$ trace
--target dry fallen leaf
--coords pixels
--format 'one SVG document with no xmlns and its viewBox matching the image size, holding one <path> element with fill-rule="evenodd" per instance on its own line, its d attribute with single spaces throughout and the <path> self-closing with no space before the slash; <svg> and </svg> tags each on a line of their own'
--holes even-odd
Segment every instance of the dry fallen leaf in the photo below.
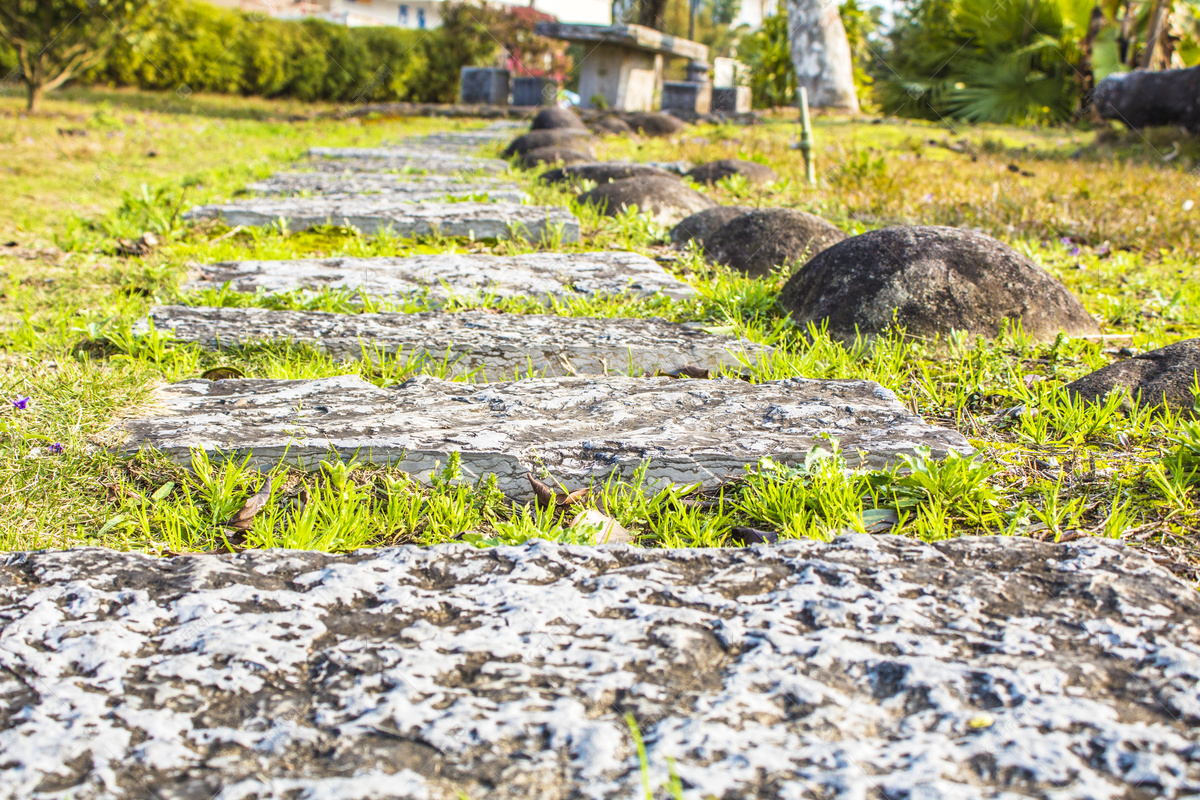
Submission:
<svg viewBox="0 0 1200 800">
<path fill-rule="evenodd" d="M 244 373 L 238 369 L 233 367 L 217 367 L 203 372 L 201 378 L 212 381 L 216 381 L 240 378 L 244 377 Z"/>
<path fill-rule="evenodd" d="M 243 531 L 251 529 L 253 519 L 265 506 L 270 498 L 272 490 L 271 478 L 269 474 L 259 491 L 247 498 L 243 505 L 225 525 L 228 527 Z"/>
<path fill-rule="evenodd" d="M 533 490 L 538 506 L 544 509 L 553 506 L 561 508 L 576 505 L 590 494 L 590 489 L 586 488 L 577 489 L 569 493 L 556 492 L 552 487 L 536 479 L 532 474 L 528 472 L 527 477 Z"/>
<path fill-rule="evenodd" d="M 695 364 L 688 364 L 679 368 L 667 371 L 659 370 L 655 372 L 655 377 L 687 378 L 696 379 L 707 379 L 711 377 L 710 371 L 707 369 Z"/>
<path fill-rule="evenodd" d="M 583 525 L 595 525 L 600 527 L 600 531 L 596 535 L 595 542 L 599 544 L 633 543 L 634 537 L 632 533 L 613 518 L 595 509 L 586 509 L 577 514 L 568 527 L 573 528 Z"/>
</svg>

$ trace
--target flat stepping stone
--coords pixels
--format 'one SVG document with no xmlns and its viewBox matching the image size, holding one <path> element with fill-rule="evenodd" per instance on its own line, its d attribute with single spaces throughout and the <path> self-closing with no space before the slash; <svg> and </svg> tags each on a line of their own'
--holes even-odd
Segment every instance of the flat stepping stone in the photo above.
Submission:
<svg viewBox="0 0 1200 800">
<path fill-rule="evenodd" d="M 353 227 L 369 235 L 386 229 L 403 237 L 440 233 L 445 236 L 484 239 L 509 239 L 516 233 L 536 241 L 561 229 L 563 242 L 579 241 L 580 234 L 579 220 L 567 210 L 559 207 L 521 205 L 516 203 L 458 202 L 453 203 L 411 202 L 385 195 L 363 196 L 336 195 L 320 197 L 290 198 L 247 198 L 223 204 L 196 207 L 185 213 L 183 218 L 193 220 L 221 220 L 231 228 L 240 225 L 250 227 L 273 226 L 283 222 L 289 233 L 327 224 Z"/>
<path fill-rule="evenodd" d="M 268 179 L 249 184 L 246 191 L 264 195 L 291 196 L 304 194 L 323 195 L 354 195 L 385 194 L 392 198 L 406 202 L 438 201 L 448 197 L 465 198 L 477 198 L 482 196 L 491 201 L 520 203 L 529 198 L 516 184 L 492 182 L 467 182 L 451 180 L 431 181 L 413 181 L 394 173 L 361 173 L 345 175 L 333 175 L 322 173 L 280 173 Z"/>
<path fill-rule="evenodd" d="M 532 370 L 550 376 L 671 372 L 692 365 L 711 371 L 740 364 L 735 352 L 755 361 L 764 349 L 752 343 L 707 333 L 699 328 L 652 319 L 612 319 L 487 313 L 482 311 L 405 313 L 342 314 L 241 308 L 162 306 L 153 308 L 149 315 L 157 330 L 172 330 L 178 340 L 216 349 L 273 341 L 305 342 L 339 359 L 401 354 L 405 357 L 424 356 L 434 361 L 451 361 L 451 376 L 480 370 L 488 380 L 505 380 Z"/>
<path fill-rule="evenodd" d="M 477 171 L 488 172 L 506 172 L 510 166 L 502 159 L 469 157 L 458 151 L 416 147 L 371 148 L 342 148 L 316 147 L 309 150 L 308 155 L 316 159 L 339 162 L 376 162 L 401 163 L 430 172 L 452 173 Z"/>
<path fill-rule="evenodd" d="M 574 254 L 538 253 L 509 256 L 474 254 L 444 254 L 388 258 L 346 258 L 227 262 L 201 266 L 184 288 L 193 290 L 220 289 L 227 284 L 236 292 L 274 294 L 298 291 L 349 290 L 372 296 L 397 299 L 426 299 L 441 303 L 453 297 L 476 301 L 495 298 L 524 297 L 540 298 L 630 294 L 643 297 L 660 293 L 675 300 L 693 297 L 696 290 L 666 273 L 658 263 L 643 255 L 624 252 L 599 252 Z"/>
<path fill-rule="evenodd" d="M 554 479 L 573 489 L 617 474 L 628 479 L 648 459 L 647 477 L 654 483 L 714 482 L 766 456 L 786 464 L 803 464 L 810 450 L 834 436 L 852 462 L 881 467 L 925 445 L 939 458 L 951 451 L 972 452 L 965 438 L 955 431 L 930 426 L 915 416 L 890 392 L 871 381 L 820 381 L 796 379 L 754 384 L 734 379 L 706 380 L 625 377 L 536 379 L 477 385 L 418 376 L 396 386 L 381 389 L 354 375 L 311 380 L 189 380 L 159 389 L 150 415 L 118 423 L 125 453 L 149 446 L 185 463 L 195 448 L 214 456 L 245 457 L 265 468 L 282 460 L 311 467 L 334 451 L 349 459 L 394 466 L 423 479 L 458 451 L 470 480 L 495 474 L 500 492 L 522 500 L 531 496 L 527 473 L 547 468 Z"/>
<path fill-rule="evenodd" d="M 546 543 L 482 550 L 463 544 L 364 550 L 344 555 L 288 550 L 165 557 L 95 548 L 0 556 L 0 638 L 5 642 L 0 751 L 8 797 L 98 800 L 121 797 L 330 800 L 571 797 L 618 800 L 647 796 L 623 712 L 631 709 L 645 739 L 654 788 L 665 782 L 670 759 L 692 798 L 1190 798 L 1200 777 L 1200 727 L 1195 725 L 1198 594 L 1132 549 L 1091 539 L 1060 545 L 1013 537 L 969 537 L 930 545 L 893 536 L 844 536 L 827 543 L 793 540 L 775 547 L 688 550 L 557 546 Z"/>
</svg>

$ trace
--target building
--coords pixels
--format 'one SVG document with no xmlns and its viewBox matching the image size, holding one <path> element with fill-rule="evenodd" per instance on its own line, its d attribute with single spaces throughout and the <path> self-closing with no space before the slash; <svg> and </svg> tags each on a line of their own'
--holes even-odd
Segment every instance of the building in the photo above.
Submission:
<svg viewBox="0 0 1200 800">
<path fill-rule="evenodd" d="M 387 25 L 416 29 L 437 27 L 440 23 L 441 0 L 208 0 L 218 5 L 240 9 L 250 12 L 268 13 L 276 18 L 289 19 L 313 17 L 351 26 Z M 506 5 L 531 6 L 537 10 L 567 22 L 607 25 L 611 23 L 611 0 L 520 0 L 513 2 L 500 1 Z"/>
</svg>

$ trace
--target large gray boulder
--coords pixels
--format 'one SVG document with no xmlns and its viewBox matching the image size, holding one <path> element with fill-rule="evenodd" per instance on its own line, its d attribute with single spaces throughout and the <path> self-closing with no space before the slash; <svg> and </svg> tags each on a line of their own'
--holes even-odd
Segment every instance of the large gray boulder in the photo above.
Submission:
<svg viewBox="0 0 1200 800">
<path fill-rule="evenodd" d="M 600 184 L 631 178 L 641 178 L 654 177 L 678 180 L 678 176 L 659 167 L 635 162 L 609 161 L 574 164 L 561 168 L 549 170 L 541 175 L 539 181 L 549 184 L 588 180 Z"/>
<path fill-rule="evenodd" d="M 781 292 L 780 302 L 799 324 L 827 322 L 831 336 L 852 341 L 857 331 L 866 336 L 880 335 L 897 323 L 911 336 L 932 338 L 955 330 L 994 338 L 1008 322 L 1021 322 L 1027 335 L 1038 341 L 1053 341 L 1061 332 L 1073 337 L 1099 334 L 1099 325 L 1061 283 L 1012 248 L 982 233 L 946 227 L 919 226 L 887 228 L 854 237 L 823 251 L 792 276 Z"/>
<path fill-rule="evenodd" d="M 677 245 L 683 245 L 692 240 L 696 241 L 703 247 L 708 239 L 727 223 L 740 216 L 754 210 L 748 206 L 716 206 L 693 214 L 680 222 L 671 230 L 671 241 Z"/>
<path fill-rule="evenodd" d="M 587 129 L 559 128 L 553 129 L 535 130 L 517 137 L 505 149 L 501 154 L 508 159 L 514 155 L 522 155 L 532 150 L 548 147 L 566 147 L 591 153 L 596 138 Z"/>
<path fill-rule="evenodd" d="M 1192 412 L 1196 404 L 1193 392 L 1200 369 L 1200 339 L 1189 339 L 1106 366 L 1069 384 L 1066 388 L 1074 395 L 1090 402 L 1100 402 L 1111 392 L 1122 389 L 1128 390 L 1130 398 L 1148 405 L 1163 405 L 1179 411 Z"/>
<path fill-rule="evenodd" d="M 1200 783 L 1200 601 L 1196 592 L 1137 551 L 1093 539 L 1059 546 L 1011 537 L 958 539 L 929 545 L 896 537 L 845 536 L 831 542 L 793 541 L 774 547 L 679 550 L 549 545 L 478 550 L 466 545 L 370 550 L 341 555 L 285 550 L 164 557 L 97 549 L 0 556 L 0 794 L 5 800 L 151 798 L 218 800 L 526 800 L 623 800 L 644 796 L 639 762 L 623 715 L 632 714 L 642 730 L 653 789 L 665 784 L 672 759 L 689 798 L 912 798 L 1073 800 L 1194 796 Z"/>
<path fill-rule="evenodd" d="M 535 116 L 531 125 L 531 130 L 562 129 L 569 129 L 586 130 L 586 126 L 579 117 L 569 110 L 556 106 L 541 109 Z"/>
<path fill-rule="evenodd" d="M 640 212 L 654 218 L 662 224 L 671 224 L 696 212 L 716 205 L 712 200 L 672 177 L 640 177 L 624 179 L 599 185 L 593 189 L 578 196 L 578 201 L 600 207 L 604 215 L 615 216 L 626 208 L 636 205 Z"/>
<path fill-rule="evenodd" d="M 738 175 L 745 177 L 749 182 L 757 184 L 768 183 L 778 180 L 778 174 L 769 166 L 756 162 L 738 159 L 723 159 L 695 166 L 686 175 L 699 184 L 712 184 L 726 178 Z"/>
<path fill-rule="evenodd" d="M 635 133 L 634 129 L 626 122 L 617 116 L 607 115 L 598 118 L 594 120 L 589 124 L 589 128 L 595 133 L 599 135 L 614 135 L 627 136 Z"/>
<path fill-rule="evenodd" d="M 778 267 L 790 267 L 807 260 L 829 247 L 845 239 L 846 233 L 820 217 L 791 208 L 760 208 L 735 217 L 705 240 L 706 251 L 712 260 L 729 266 L 751 277 L 765 277 Z"/>
</svg>

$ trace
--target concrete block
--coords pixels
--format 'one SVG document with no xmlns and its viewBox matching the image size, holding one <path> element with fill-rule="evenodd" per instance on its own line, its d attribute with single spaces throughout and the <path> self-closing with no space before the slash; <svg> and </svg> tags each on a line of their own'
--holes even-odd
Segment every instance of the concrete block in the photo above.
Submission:
<svg viewBox="0 0 1200 800">
<path fill-rule="evenodd" d="M 517 106 L 544 106 L 555 105 L 557 98 L 558 84 L 550 79 L 538 77 L 518 77 L 513 80 L 512 105 Z"/>
<path fill-rule="evenodd" d="M 503 69 L 470 67 L 463 66 L 460 72 L 460 102 L 464 104 L 494 105 L 503 106 L 508 104 L 509 88 L 509 72 Z"/>
<path fill-rule="evenodd" d="M 751 87 L 744 87 L 720 88 L 713 88 L 712 95 L 711 113 L 747 113 L 751 111 Z"/>
<path fill-rule="evenodd" d="M 685 111 L 691 113 L 704 114 L 709 113 L 711 107 L 712 87 L 710 83 L 687 82 L 663 82 L 661 107 L 663 111 Z"/>
</svg>

